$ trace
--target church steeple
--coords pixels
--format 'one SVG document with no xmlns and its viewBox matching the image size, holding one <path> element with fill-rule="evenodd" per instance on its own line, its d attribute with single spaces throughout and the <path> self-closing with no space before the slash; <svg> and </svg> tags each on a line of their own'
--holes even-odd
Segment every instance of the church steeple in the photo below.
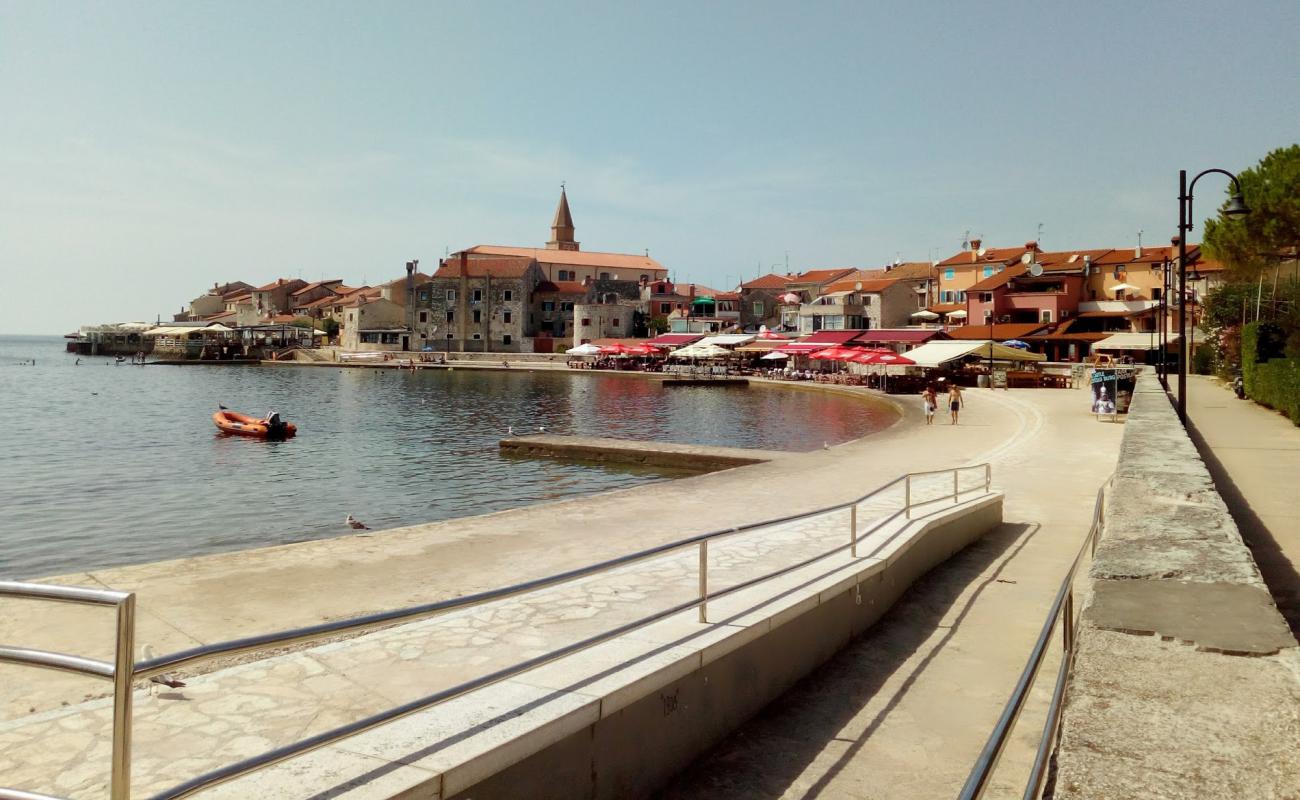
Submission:
<svg viewBox="0 0 1300 800">
<path fill-rule="evenodd" d="M 564 184 L 562 183 L 561 195 L 552 225 L 552 238 L 547 243 L 546 248 L 552 250 L 559 250 L 576 251 L 580 249 L 579 243 L 574 240 L 574 225 L 568 204 Z"/>
</svg>

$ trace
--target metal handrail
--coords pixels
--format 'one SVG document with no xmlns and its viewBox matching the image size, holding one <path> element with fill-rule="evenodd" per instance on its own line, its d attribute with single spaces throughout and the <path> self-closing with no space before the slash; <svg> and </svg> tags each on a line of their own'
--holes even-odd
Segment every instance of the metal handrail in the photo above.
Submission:
<svg viewBox="0 0 1300 800">
<path fill-rule="evenodd" d="M 301 628 L 221 642 L 133 663 L 129 659 L 133 637 L 134 594 L 112 593 L 119 611 L 119 642 L 117 662 L 110 675 L 115 684 L 113 800 L 129 800 L 130 688 L 132 681 L 152 677 L 184 665 L 250 651 L 327 638 L 340 633 L 380 627 L 483 604 L 586 577 L 693 546 L 699 549 L 699 595 L 691 600 L 492 673 L 288 745 L 221 767 L 154 795 L 152 800 L 174 800 L 310 751 L 502 680 L 693 608 L 698 608 L 700 622 L 707 622 L 707 603 L 788 573 L 847 550 L 856 558 L 859 539 L 904 515 L 912 519 L 912 508 L 942 501 L 949 495 L 913 502 L 911 491 L 912 478 L 952 472 L 954 480 L 951 498 L 955 504 L 963 493 L 991 490 L 991 467 L 990 463 L 905 474 L 853 500 L 821 508 L 701 534 L 535 580 L 452 599 Z M 831 513 L 850 508 L 850 539 L 847 543 L 780 569 L 710 593 L 707 578 L 708 542 L 754 530 Z M 901 483 L 905 484 L 904 506 L 878 521 L 861 534 L 857 527 L 857 505 Z M 95 591 L 43 585 L 0 582 L 0 595 L 79 602 L 105 602 L 69 599 L 73 592 Z M 978 469 L 985 473 L 982 487 L 961 490 L 959 479 L 960 472 Z M 0 800 L 23 799 L 23 794 L 0 788 Z M 123 664 L 123 609 L 127 608 L 126 659 Z M 45 658 L 62 654 L 42 653 Z"/>
<path fill-rule="evenodd" d="M 1106 489 L 1114 482 L 1114 474 L 1097 491 L 1091 525 L 1083 544 L 1070 565 L 1052 604 L 1040 633 L 1013 691 L 958 796 L 960 800 L 978 800 L 984 793 L 1031 690 L 1048 649 L 1058 618 L 1062 623 L 1062 657 L 1052 697 L 1032 768 L 1021 800 L 1034 800 L 1040 796 L 1054 739 L 1057 732 L 1074 654 L 1079 622 L 1074 610 L 1073 580 L 1085 553 L 1095 554 L 1097 541 L 1104 526 Z"/>
</svg>

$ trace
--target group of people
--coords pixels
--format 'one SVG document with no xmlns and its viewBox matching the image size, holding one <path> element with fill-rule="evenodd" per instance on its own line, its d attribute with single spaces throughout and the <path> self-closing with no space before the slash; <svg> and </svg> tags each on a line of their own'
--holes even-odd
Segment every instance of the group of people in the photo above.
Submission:
<svg viewBox="0 0 1300 800">
<path fill-rule="evenodd" d="M 946 383 L 947 400 L 949 407 L 951 420 L 950 424 L 954 425 L 958 424 L 960 411 L 964 403 L 961 390 L 955 383 Z M 928 384 L 921 393 L 923 400 L 927 426 L 933 424 L 938 402 L 938 390 L 934 384 Z"/>
</svg>

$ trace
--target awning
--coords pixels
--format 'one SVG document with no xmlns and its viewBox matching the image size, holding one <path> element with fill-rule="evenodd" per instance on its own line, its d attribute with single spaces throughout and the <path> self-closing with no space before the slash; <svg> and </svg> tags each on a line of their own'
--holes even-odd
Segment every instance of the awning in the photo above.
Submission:
<svg viewBox="0 0 1300 800">
<path fill-rule="evenodd" d="M 1093 350 L 1111 350 L 1115 351 L 1128 350 L 1146 351 L 1160 348 L 1161 339 L 1160 332 L 1141 333 L 1125 332 L 1113 334 L 1091 345 Z M 1180 334 L 1170 333 L 1167 338 L 1170 343 L 1180 340 Z"/>
<path fill-rule="evenodd" d="M 975 341 L 947 340 L 930 342 L 907 352 L 906 356 L 920 366 L 935 367 L 973 355 L 983 358 L 1002 361 L 1020 361 L 1033 362 L 1046 360 L 1046 356 L 1028 352 L 989 341 Z"/>
<path fill-rule="evenodd" d="M 800 340 L 799 343 L 820 344 L 827 346 L 834 344 L 843 344 L 855 340 L 867 331 L 856 329 L 843 329 L 841 330 L 824 330 L 816 332 Z"/>
<path fill-rule="evenodd" d="M 733 355 L 732 351 L 716 345 L 706 345 L 702 343 L 697 343 L 677 350 L 669 354 L 670 357 L 695 358 L 709 359 L 714 358 L 724 358 Z"/>
<path fill-rule="evenodd" d="M 713 345 L 725 347 L 734 347 L 752 342 L 756 337 L 752 334 L 722 334 L 707 336 L 698 342 L 699 345 Z"/>
<path fill-rule="evenodd" d="M 704 338 L 704 334 L 696 333 L 664 333 L 648 341 L 647 344 L 658 347 L 679 347 L 691 344 Z"/>
</svg>

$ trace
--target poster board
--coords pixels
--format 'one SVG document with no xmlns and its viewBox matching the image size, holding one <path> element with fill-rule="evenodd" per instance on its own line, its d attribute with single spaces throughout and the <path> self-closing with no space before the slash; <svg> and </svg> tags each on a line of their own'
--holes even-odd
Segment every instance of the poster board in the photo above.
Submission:
<svg viewBox="0 0 1300 800">
<path fill-rule="evenodd" d="M 1115 417 L 1118 412 L 1116 400 L 1118 393 L 1118 377 L 1116 369 L 1098 368 L 1093 370 L 1091 378 L 1091 412 L 1098 417 Z"/>
<path fill-rule="evenodd" d="M 991 388 L 997 388 L 1008 389 L 1008 370 L 1004 367 L 995 367 L 992 371 Z"/>
</svg>

